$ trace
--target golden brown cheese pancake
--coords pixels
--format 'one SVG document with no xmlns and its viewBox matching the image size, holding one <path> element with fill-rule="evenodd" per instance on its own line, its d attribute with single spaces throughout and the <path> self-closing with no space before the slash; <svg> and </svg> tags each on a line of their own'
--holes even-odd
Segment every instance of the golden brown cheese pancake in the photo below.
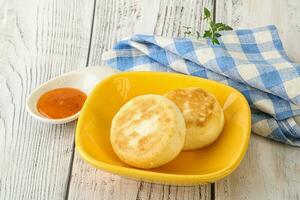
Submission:
<svg viewBox="0 0 300 200">
<path fill-rule="evenodd" d="M 177 89 L 169 92 L 165 96 L 174 102 L 178 106 L 184 117 L 186 125 L 186 135 L 185 142 L 183 150 L 191 150 L 201 148 L 206 146 L 214 142 L 218 138 L 222 131 L 224 126 L 224 116 L 223 111 L 220 105 L 214 96 L 206 91 L 202 89 L 198 88 L 185 88 L 183 89 Z"/>
<path fill-rule="evenodd" d="M 185 138 L 185 123 L 182 114 L 176 105 L 166 97 L 158 95 L 142 95 L 134 98 L 125 104 L 114 117 L 112 121 L 110 138 L 113 149 L 120 159 L 126 163 L 135 167 L 147 169 L 160 166 L 172 160 L 179 154 L 183 147 Z"/>
</svg>

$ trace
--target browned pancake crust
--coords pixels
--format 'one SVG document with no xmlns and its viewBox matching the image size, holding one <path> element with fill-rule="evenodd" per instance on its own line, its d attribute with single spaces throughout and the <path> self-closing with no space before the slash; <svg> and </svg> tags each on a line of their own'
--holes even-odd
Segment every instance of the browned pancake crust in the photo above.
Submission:
<svg viewBox="0 0 300 200">
<path fill-rule="evenodd" d="M 168 98 L 174 102 L 178 107 L 183 114 L 185 119 L 186 125 L 188 126 L 190 125 L 203 126 L 210 116 L 212 115 L 213 109 L 216 103 L 216 99 L 206 91 L 199 88 L 186 88 L 182 89 L 177 89 L 170 92 L 165 95 Z"/>
<path fill-rule="evenodd" d="M 117 117 L 115 121 L 116 126 L 116 131 L 120 137 L 117 137 L 115 143 L 118 148 L 128 152 L 133 151 L 140 152 L 140 153 L 149 151 L 160 141 L 165 130 L 163 129 L 156 129 L 152 132 L 145 135 L 141 137 L 138 133 L 134 131 L 130 132 L 126 135 L 122 134 L 123 133 L 128 132 L 128 128 L 137 126 L 144 121 L 152 118 L 153 117 L 158 116 L 157 125 L 159 127 L 165 124 L 169 124 L 172 120 L 175 120 L 171 113 L 161 111 L 165 109 L 160 103 L 159 105 L 157 99 L 149 98 L 144 98 L 142 102 L 140 99 L 132 99 L 132 106 L 122 110 L 122 114 Z M 130 145 L 131 140 L 135 139 L 138 138 L 137 143 L 135 146 Z M 140 115 L 138 118 L 134 118 L 137 113 Z M 167 109 L 173 109 L 169 106 L 167 106 Z M 174 127 L 168 127 L 172 129 Z"/>
</svg>

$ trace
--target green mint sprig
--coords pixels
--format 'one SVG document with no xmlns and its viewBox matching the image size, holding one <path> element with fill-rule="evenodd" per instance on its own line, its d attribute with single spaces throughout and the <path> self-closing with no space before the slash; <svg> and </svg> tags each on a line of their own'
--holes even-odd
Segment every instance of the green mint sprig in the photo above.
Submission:
<svg viewBox="0 0 300 200">
<path fill-rule="evenodd" d="M 204 34 L 202 37 L 199 31 L 195 31 L 195 33 L 194 34 L 191 27 L 184 26 L 185 30 L 186 29 L 184 33 L 185 37 L 187 36 L 192 37 L 190 36 L 195 37 L 198 39 L 202 38 L 200 37 L 206 38 L 211 40 L 212 44 L 220 44 L 217 38 L 221 36 L 220 31 L 226 31 L 231 30 L 233 29 L 229 26 L 223 23 L 216 23 L 213 19 L 211 12 L 206 8 L 204 8 L 204 20 L 206 20 L 207 21 L 209 25 L 209 29 L 207 30 L 205 30 Z"/>
</svg>

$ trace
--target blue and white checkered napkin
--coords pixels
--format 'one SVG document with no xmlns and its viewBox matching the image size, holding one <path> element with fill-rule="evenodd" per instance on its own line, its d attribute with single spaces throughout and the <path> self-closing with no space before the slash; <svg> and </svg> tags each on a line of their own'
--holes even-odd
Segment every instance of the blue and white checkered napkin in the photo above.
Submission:
<svg viewBox="0 0 300 200">
<path fill-rule="evenodd" d="M 286 54 L 275 26 L 269 26 L 260 28 L 244 30 L 240 30 L 224 32 L 219 39 L 221 45 L 212 45 L 208 40 L 196 41 L 184 38 L 172 38 L 149 35 L 137 35 L 133 36 L 129 39 L 118 42 L 112 50 L 103 54 L 103 58 L 108 65 L 123 71 L 165 71 L 178 72 L 182 73 L 214 80 L 227 84 L 241 91 L 247 99 L 252 109 L 252 131 L 260 135 L 295 146 L 300 146 L 300 64 L 292 63 Z"/>
</svg>

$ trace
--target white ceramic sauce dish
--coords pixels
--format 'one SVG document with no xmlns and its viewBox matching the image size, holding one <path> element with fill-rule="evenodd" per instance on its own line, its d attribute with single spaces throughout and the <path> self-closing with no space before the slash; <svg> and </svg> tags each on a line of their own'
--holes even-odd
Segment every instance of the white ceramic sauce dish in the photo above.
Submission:
<svg viewBox="0 0 300 200">
<path fill-rule="evenodd" d="M 52 119 L 42 115 L 37 109 L 37 103 L 40 97 L 45 93 L 51 90 L 59 88 L 64 88 L 68 87 L 77 89 L 83 92 L 88 96 L 90 92 L 96 84 L 107 77 L 112 75 L 118 73 L 119 71 L 110 67 L 104 66 L 94 66 L 92 67 L 87 67 L 79 69 L 74 71 L 68 72 L 64 74 L 54 78 L 44 83 L 38 87 L 34 90 L 32 92 L 27 98 L 26 103 L 26 108 L 29 114 L 34 117 L 34 118 L 43 122 L 54 124 L 61 124 L 69 122 L 74 120 L 78 118 L 80 112 L 66 118 L 58 119 Z"/>
</svg>

